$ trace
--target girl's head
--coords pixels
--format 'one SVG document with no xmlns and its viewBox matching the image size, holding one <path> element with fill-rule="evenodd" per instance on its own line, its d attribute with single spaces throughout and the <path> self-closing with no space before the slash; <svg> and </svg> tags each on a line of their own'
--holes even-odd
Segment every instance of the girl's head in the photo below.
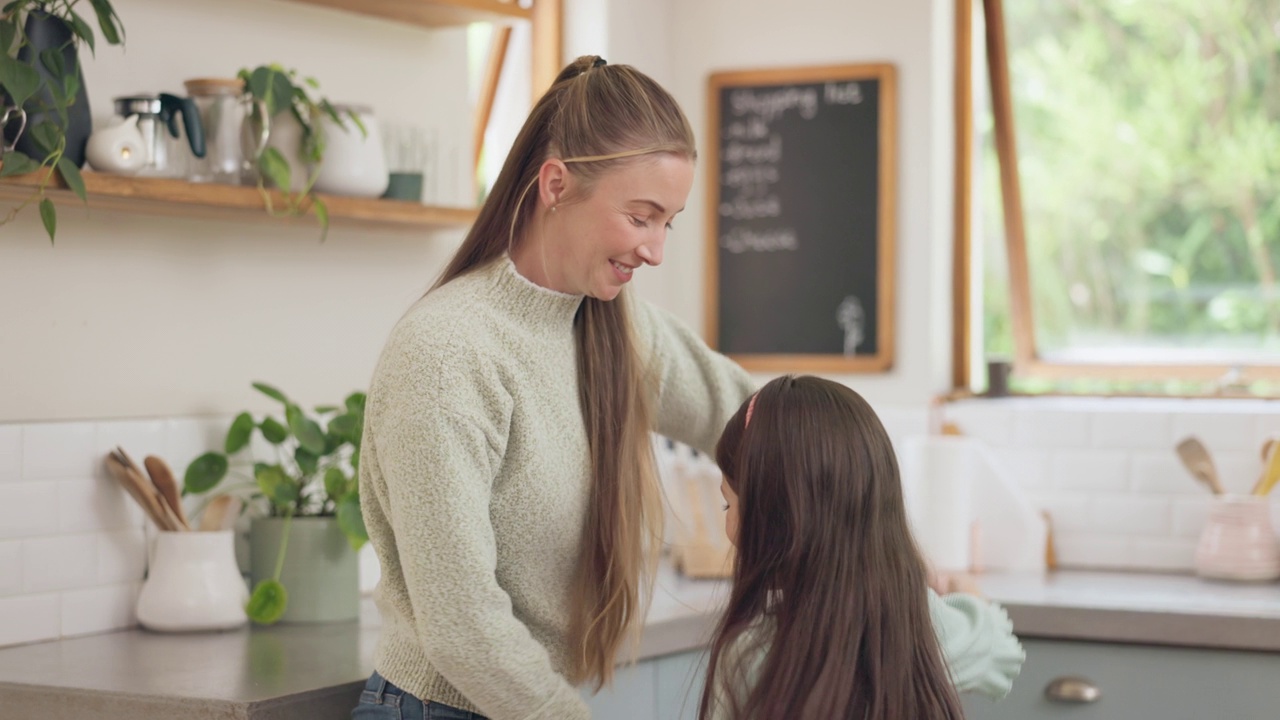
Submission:
<svg viewBox="0 0 1280 720">
<path fill-rule="evenodd" d="M 732 718 L 960 718 L 959 707 L 934 634 L 928 610 L 926 568 L 909 532 L 894 449 L 876 414 L 862 397 L 843 385 L 819 378 L 786 376 L 770 382 L 744 404 L 728 424 L 716 448 L 716 459 L 725 477 L 722 488 L 727 502 L 726 530 L 737 547 L 732 595 L 713 646 L 702 717 L 717 694 L 733 705 Z M 722 691 L 747 671 L 727 660 L 725 652 L 748 628 L 765 633 L 769 648 L 745 696 Z"/>
<path fill-rule="evenodd" d="M 566 67 L 529 115 L 510 152 L 477 221 L 446 276 L 460 264 L 471 267 L 509 252 L 531 279 L 555 290 L 608 301 L 616 298 L 636 267 L 661 263 L 667 228 L 689 196 L 696 153 L 693 132 L 684 114 L 670 94 L 650 78 L 629 66 L 607 64 L 596 56 L 585 56 Z"/>
<path fill-rule="evenodd" d="M 509 254 L 530 279 L 552 289 L 586 296 L 575 319 L 579 398 L 590 447 L 593 480 L 577 575 L 571 591 L 572 612 L 573 680 L 606 682 L 612 677 L 620 648 L 628 637 L 636 638 L 643 615 L 643 591 L 657 566 L 663 511 L 650 442 L 652 384 L 636 351 L 625 297 L 614 300 L 636 266 L 660 263 L 666 227 L 685 202 L 690 189 L 695 151 L 692 129 L 674 99 L 654 81 L 629 66 L 609 65 L 596 56 L 582 57 L 564 69 L 527 118 L 471 231 L 439 280 L 436 287 Z"/>
</svg>

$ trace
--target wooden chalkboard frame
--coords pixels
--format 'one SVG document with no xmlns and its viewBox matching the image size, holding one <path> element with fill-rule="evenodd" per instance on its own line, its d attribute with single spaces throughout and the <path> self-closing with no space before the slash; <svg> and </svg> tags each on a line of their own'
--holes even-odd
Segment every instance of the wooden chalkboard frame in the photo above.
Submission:
<svg viewBox="0 0 1280 720">
<path fill-rule="evenodd" d="M 867 63 L 808 67 L 716 72 L 709 76 L 707 103 L 707 132 L 705 143 L 707 185 L 705 263 L 705 338 L 714 349 L 719 341 L 719 254 L 718 250 L 720 189 L 721 93 L 725 88 L 837 81 L 878 81 L 880 94 L 878 123 L 879 137 L 877 257 L 877 300 L 876 353 L 851 357 L 833 354 L 731 354 L 731 358 L 748 370 L 764 372 L 869 373 L 889 371 L 894 361 L 894 292 L 896 220 L 897 146 L 896 106 L 897 98 L 896 66 L 888 63 Z"/>
</svg>

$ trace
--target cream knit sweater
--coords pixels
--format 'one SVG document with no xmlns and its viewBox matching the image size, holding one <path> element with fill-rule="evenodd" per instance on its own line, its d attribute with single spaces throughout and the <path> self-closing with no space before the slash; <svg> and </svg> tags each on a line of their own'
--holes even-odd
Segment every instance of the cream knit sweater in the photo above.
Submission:
<svg viewBox="0 0 1280 720">
<path fill-rule="evenodd" d="M 578 690 L 563 678 L 568 665 L 569 589 L 588 507 L 589 449 L 579 405 L 573 319 L 582 298 L 542 289 L 520 276 L 506 257 L 429 293 L 396 325 L 378 363 L 369 391 L 360 476 L 363 515 L 383 572 L 376 596 L 383 623 L 374 666 L 385 678 L 419 698 L 478 712 L 494 720 L 572 720 L 590 717 Z M 656 432 L 709 452 L 726 422 L 754 389 L 748 375 L 667 314 L 633 297 L 632 315 L 640 350 L 656 367 L 659 379 Z"/>
</svg>

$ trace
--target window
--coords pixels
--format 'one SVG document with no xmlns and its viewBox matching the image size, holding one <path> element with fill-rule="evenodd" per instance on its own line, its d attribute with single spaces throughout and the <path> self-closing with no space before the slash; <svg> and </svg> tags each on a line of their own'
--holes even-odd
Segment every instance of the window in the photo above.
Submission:
<svg viewBox="0 0 1280 720">
<path fill-rule="evenodd" d="M 986 358 L 1005 355 L 1015 360 L 1015 386 L 1027 391 L 1063 390 L 1197 393 L 1216 389 L 1270 394 L 1280 389 L 1280 166 L 1280 0 L 1090 0 L 959 3 L 957 27 L 957 188 L 957 287 L 958 385 L 982 384 Z"/>
</svg>

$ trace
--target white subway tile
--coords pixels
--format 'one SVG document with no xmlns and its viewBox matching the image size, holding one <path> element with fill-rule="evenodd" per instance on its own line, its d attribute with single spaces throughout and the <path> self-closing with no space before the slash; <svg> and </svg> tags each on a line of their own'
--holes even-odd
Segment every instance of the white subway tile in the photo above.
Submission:
<svg viewBox="0 0 1280 720">
<path fill-rule="evenodd" d="M 21 593 L 23 583 L 21 541 L 0 541 L 0 596 L 6 596 Z"/>
<path fill-rule="evenodd" d="M 1280 411 L 1274 410 L 1261 413 L 1256 416 L 1257 427 L 1254 439 L 1254 444 L 1260 449 L 1263 442 L 1268 439 L 1275 439 L 1280 440 Z M 1280 403 L 1276 405 L 1280 409 Z"/>
<path fill-rule="evenodd" d="M 98 582 L 102 584 L 112 584 L 138 582 L 143 579 L 147 566 L 147 548 L 145 531 L 139 527 L 133 529 L 101 534 L 98 539 Z"/>
<path fill-rule="evenodd" d="M 1200 496 L 1209 492 L 1207 488 L 1197 480 L 1173 454 L 1144 451 L 1131 455 L 1131 471 L 1134 491 L 1144 493 L 1189 496 Z"/>
<path fill-rule="evenodd" d="M 1003 447 L 993 449 L 992 453 L 998 463 L 1020 487 L 1032 490 L 1044 489 L 1050 486 L 1051 476 L 1049 470 L 1050 451 L 1037 448 Z"/>
<path fill-rule="evenodd" d="M 56 534 L 59 529 L 56 484 L 47 482 L 24 482 L 0 485 L 0 539 L 29 537 Z"/>
<path fill-rule="evenodd" d="M 91 422 L 69 422 L 65 423 L 39 423 L 25 425 L 23 435 L 23 479 L 28 480 L 53 479 L 75 479 L 92 477 L 100 460 L 94 457 L 93 446 L 95 427 Z"/>
<path fill-rule="evenodd" d="M 1258 451 L 1255 445 L 1257 424 L 1255 415 L 1235 412 L 1192 412 L 1177 414 L 1173 420 L 1173 443 L 1177 442 L 1188 436 L 1197 436 L 1212 455 L 1225 451 L 1251 451 L 1256 455 Z"/>
<path fill-rule="evenodd" d="M 19 425 L 0 425 L 0 483 L 20 481 L 22 474 L 23 427 Z"/>
<path fill-rule="evenodd" d="M 24 540 L 23 554 L 24 592 L 32 593 L 97 586 L 98 568 L 97 538 L 93 535 L 74 535 Z"/>
<path fill-rule="evenodd" d="M 106 476 L 102 462 L 108 453 L 116 447 L 121 447 L 141 468 L 147 455 L 155 455 L 167 459 L 167 421 L 162 419 L 152 420 L 128 420 L 106 421 L 97 423 L 95 429 L 95 455 L 99 475 Z"/>
<path fill-rule="evenodd" d="M 956 423 L 964 435 L 979 439 L 994 447 L 1008 446 L 1013 443 L 1015 410 L 1009 405 L 997 402 L 964 402 L 944 406 L 944 416 L 946 421 Z"/>
<path fill-rule="evenodd" d="M 1060 491 L 1077 492 L 1101 492 L 1122 493 L 1129 489 L 1129 471 L 1130 459 L 1128 453 L 1114 450 L 1055 451 L 1050 460 L 1052 487 Z"/>
<path fill-rule="evenodd" d="M 1069 533 L 1055 533 L 1055 549 L 1059 566 L 1064 568 L 1085 569 L 1114 569 L 1134 567 L 1131 539 L 1127 536 Z"/>
<path fill-rule="evenodd" d="M 61 617 L 61 633 L 63 637 L 104 632 L 132 627 L 137 624 L 135 610 L 141 583 L 129 583 L 116 585 L 64 592 L 62 596 Z"/>
<path fill-rule="evenodd" d="M 1091 529 L 1106 534 L 1149 535 L 1164 535 L 1169 533 L 1172 525 L 1173 501 L 1169 498 L 1100 495 L 1090 500 Z"/>
<path fill-rule="evenodd" d="M 56 639 L 60 633 L 60 617 L 61 597 L 56 593 L 35 595 L 23 595 L 0 599 L 0 646 L 10 645 Z"/>
<path fill-rule="evenodd" d="M 1091 413 L 1068 410 L 1056 410 L 1023 408 L 1015 411 L 1014 441 L 1017 445 L 1025 447 L 1061 448 L 1083 448 L 1089 446 Z"/>
<path fill-rule="evenodd" d="M 1172 436 L 1172 417 L 1165 413 L 1112 411 L 1094 413 L 1092 420 L 1092 445 L 1100 448 L 1134 450 L 1143 449 L 1173 451 L 1174 443 Z"/>
<path fill-rule="evenodd" d="M 1132 556 L 1135 566 L 1146 570 L 1167 571 L 1188 571 L 1194 569 L 1195 541 L 1181 538 L 1133 538 Z"/>
<path fill-rule="evenodd" d="M 1174 536 L 1186 539 L 1198 539 L 1202 532 L 1207 520 L 1213 502 L 1212 497 L 1206 495 L 1199 498 L 1180 498 L 1174 501 L 1172 532 Z"/>
<path fill-rule="evenodd" d="M 62 481 L 57 483 L 60 530 L 67 533 L 83 533 L 108 530 L 117 530 L 141 525 L 145 517 L 140 507 L 114 479 L 97 478 L 93 479 Z"/>
<path fill-rule="evenodd" d="M 170 419 L 167 423 L 166 436 L 167 461 L 180 481 L 187 467 L 196 457 L 212 450 L 222 451 L 224 447 L 226 432 L 232 418 L 212 417 Z"/>
<path fill-rule="evenodd" d="M 1032 504 L 1049 513 L 1055 534 L 1060 532 L 1075 533 L 1090 530 L 1089 501 L 1086 495 L 1051 493 L 1036 493 L 1031 496 Z"/>
</svg>

